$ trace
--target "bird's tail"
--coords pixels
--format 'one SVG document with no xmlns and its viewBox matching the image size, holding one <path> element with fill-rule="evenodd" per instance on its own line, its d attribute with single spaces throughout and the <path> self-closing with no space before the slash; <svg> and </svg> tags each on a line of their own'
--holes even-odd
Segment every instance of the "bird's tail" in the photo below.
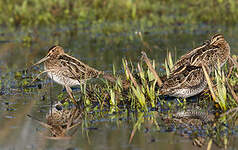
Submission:
<svg viewBox="0 0 238 150">
<path fill-rule="evenodd" d="M 110 74 L 106 73 L 105 72 L 102 76 L 102 78 L 103 78 L 111 82 L 116 82 L 117 78 L 114 76 Z"/>
</svg>

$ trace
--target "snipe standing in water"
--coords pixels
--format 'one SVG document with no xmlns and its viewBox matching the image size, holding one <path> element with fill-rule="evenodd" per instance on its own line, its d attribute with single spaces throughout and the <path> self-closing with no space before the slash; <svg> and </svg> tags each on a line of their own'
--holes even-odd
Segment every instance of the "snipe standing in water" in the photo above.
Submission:
<svg viewBox="0 0 238 150">
<path fill-rule="evenodd" d="M 65 53 L 62 47 L 58 46 L 54 46 L 49 49 L 49 50 L 47 55 L 39 61 L 33 65 L 37 65 L 41 63 L 44 63 L 44 72 L 47 72 L 48 76 L 56 82 L 64 86 L 65 86 L 67 92 L 73 100 L 74 103 L 77 104 L 72 94 L 72 91 L 70 87 L 74 86 L 79 85 L 89 79 L 99 77 L 100 75 L 104 75 L 105 79 L 106 77 L 111 78 L 102 71 L 97 70 L 83 63 L 77 59 Z"/>
<path fill-rule="evenodd" d="M 165 80 L 160 90 L 160 94 L 172 96 L 185 98 L 193 96 L 198 94 L 206 88 L 207 84 L 202 67 L 202 65 L 206 66 L 206 69 L 208 73 L 212 72 L 213 68 L 215 68 L 219 60 L 221 67 L 226 62 L 230 54 L 230 47 L 228 43 L 221 34 L 217 34 L 212 37 L 210 41 L 207 42 L 201 46 L 187 53 L 180 58 L 175 64 L 171 71 L 169 78 Z"/>
</svg>

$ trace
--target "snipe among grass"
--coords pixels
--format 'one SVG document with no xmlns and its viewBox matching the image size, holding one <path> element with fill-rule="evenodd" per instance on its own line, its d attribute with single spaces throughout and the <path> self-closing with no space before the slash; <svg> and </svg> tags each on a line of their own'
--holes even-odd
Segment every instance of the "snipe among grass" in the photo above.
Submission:
<svg viewBox="0 0 238 150">
<path fill-rule="evenodd" d="M 213 68 L 217 68 L 216 67 L 219 61 L 221 67 L 226 62 L 230 54 L 230 47 L 228 43 L 221 34 L 215 34 L 211 39 L 201 46 L 196 48 L 182 56 L 175 64 L 172 69 L 168 79 L 165 80 L 160 90 L 161 95 L 166 95 L 185 98 L 193 96 L 198 94 L 206 88 L 207 84 L 202 67 L 202 65 L 206 66 L 206 69 L 208 73 L 212 72 Z"/>
<path fill-rule="evenodd" d="M 209 40 L 205 42 L 204 43 L 203 45 L 196 48 L 183 55 L 180 59 L 176 62 L 171 71 L 171 74 L 178 73 L 182 70 L 187 66 L 202 66 L 202 63 L 206 64 L 207 66 L 212 67 L 216 66 L 218 61 L 220 61 L 220 65 L 223 66 L 223 64 L 227 61 L 228 57 L 230 54 L 230 47 L 228 43 L 224 38 L 222 34 L 216 34 Z"/>
</svg>

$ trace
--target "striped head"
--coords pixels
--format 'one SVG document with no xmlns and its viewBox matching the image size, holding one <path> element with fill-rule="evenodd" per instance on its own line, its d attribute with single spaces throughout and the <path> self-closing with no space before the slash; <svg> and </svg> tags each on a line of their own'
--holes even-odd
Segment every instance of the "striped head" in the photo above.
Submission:
<svg viewBox="0 0 238 150">
<path fill-rule="evenodd" d="M 58 46 L 55 46 L 51 47 L 48 51 L 47 55 L 36 63 L 33 65 L 37 65 L 41 63 L 46 61 L 51 60 L 57 59 L 60 55 L 64 54 L 64 51 L 62 47 Z"/>
<path fill-rule="evenodd" d="M 230 48 L 229 43 L 225 40 L 223 35 L 221 34 L 218 34 L 214 35 L 211 39 L 210 45 L 211 45 L 219 49 L 217 52 L 216 56 L 218 57 L 214 57 L 220 60 L 221 66 L 226 62 L 230 54 Z M 214 61 L 217 62 L 217 61 L 218 60 Z"/>
<path fill-rule="evenodd" d="M 228 44 L 224 38 L 225 37 L 221 34 L 217 34 L 213 36 L 210 41 L 210 45 L 219 46 L 219 45 Z"/>
<path fill-rule="evenodd" d="M 62 47 L 55 45 L 57 46 L 54 46 L 49 49 L 46 57 L 54 58 L 58 58 L 59 55 L 64 54 L 64 51 Z"/>
</svg>

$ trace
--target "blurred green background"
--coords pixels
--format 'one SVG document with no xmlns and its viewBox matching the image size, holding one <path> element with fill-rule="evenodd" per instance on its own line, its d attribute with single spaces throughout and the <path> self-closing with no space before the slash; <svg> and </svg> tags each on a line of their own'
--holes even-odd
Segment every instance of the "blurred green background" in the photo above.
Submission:
<svg viewBox="0 0 238 150">
<path fill-rule="evenodd" d="M 163 62 L 167 50 L 174 52 L 174 56 L 179 56 L 188 50 L 200 44 L 214 34 L 218 32 L 223 33 L 232 45 L 234 36 L 236 36 L 236 26 L 238 19 L 238 1 L 234 0 L 155 0 L 125 0 L 121 1 L 115 0 L 21 0 L 1 0 L 0 3 L 0 41 L 1 55 L 3 59 L 4 68 L 21 68 L 32 63 L 44 55 L 49 47 L 55 44 L 61 45 L 76 57 L 83 59 L 89 64 L 104 70 L 111 70 L 111 63 L 120 66 L 122 57 L 127 56 L 134 61 L 138 60 L 141 50 L 146 50 L 153 59 Z M 15 63 L 10 61 L 15 54 Z M 142 38 L 137 35 L 140 31 L 142 34 Z"/>
<path fill-rule="evenodd" d="M 203 0 L 125 0 L 121 1 L 115 0 L 47 0 L 49 1 L 41 0 L 0 0 L 0 24 L 4 25 L 19 26 L 58 25 L 64 24 L 65 25 L 72 24 L 80 26 L 84 24 L 96 25 L 101 23 L 112 22 L 125 24 L 138 23 L 147 26 L 161 25 L 168 26 L 188 24 L 197 26 L 197 25 L 202 23 L 207 24 L 214 24 L 227 25 L 236 24 L 238 19 L 238 10 L 236 9 L 238 5 L 238 1 L 234 0 L 209 0 L 211 1 Z"/>
</svg>

